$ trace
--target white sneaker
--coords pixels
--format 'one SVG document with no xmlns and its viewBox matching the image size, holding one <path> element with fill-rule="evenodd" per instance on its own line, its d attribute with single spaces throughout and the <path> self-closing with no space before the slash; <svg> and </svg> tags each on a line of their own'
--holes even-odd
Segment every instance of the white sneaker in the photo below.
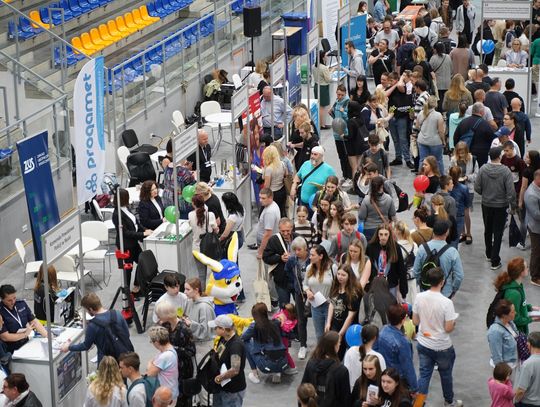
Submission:
<svg viewBox="0 0 540 407">
<path fill-rule="evenodd" d="M 307 352 L 307 348 L 305 347 L 300 347 L 299 351 L 298 352 L 298 359 L 303 360 L 305 359 Z"/>
<path fill-rule="evenodd" d="M 298 374 L 298 371 L 296 367 L 294 368 L 288 367 L 284 372 L 283 370 L 283 374 L 288 375 L 294 375 Z"/>
<path fill-rule="evenodd" d="M 259 384 L 260 382 L 260 380 L 258 376 L 252 372 L 251 371 L 248 375 L 248 379 L 253 383 L 255 384 Z"/>
<path fill-rule="evenodd" d="M 353 181 L 349 179 L 345 179 L 342 184 L 341 186 L 343 190 L 346 190 L 352 187 L 353 183 Z"/>
<path fill-rule="evenodd" d="M 527 249 L 526 248 L 522 243 L 518 243 L 516 246 L 516 248 L 523 251 Z"/>
<path fill-rule="evenodd" d="M 447 403 L 445 400 L 444 405 L 446 407 L 462 407 L 463 405 L 463 404 L 462 400 L 458 400 L 454 399 L 452 403 Z"/>
<path fill-rule="evenodd" d="M 536 117 L 540 117 L 540 112 L 538 112 L 533 115 Z"/>
<path fill-rule="evenodd" d="M 277 384 L 281 383 L 281 373 L 276 373 L 272 375 L 272 383 Z"/>
</svg>

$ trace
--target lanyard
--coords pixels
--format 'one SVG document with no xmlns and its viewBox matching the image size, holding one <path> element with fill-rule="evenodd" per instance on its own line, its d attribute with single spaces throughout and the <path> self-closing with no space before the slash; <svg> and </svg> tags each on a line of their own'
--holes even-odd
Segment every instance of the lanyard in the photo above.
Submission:
<svg viewBox="0 0 540 407">
<path fill-rule="evenodd" d="M 205 163 L 208 161 L 206 150 L 206 145 L 205 147 L 201 147 L 201 150 L 205 160 L 204 159 Z"/>
<path fill-rule="evenodd" d="M 17 310 L 16 305 L 14 306 L 15 312 L 17 314 L 13 314 L 8 308 L 4 306 L 4 308 L 19 324 L 21 328 L 24 328 L 22 322 L 22 321 L 19 315 Z"/>
</svg>

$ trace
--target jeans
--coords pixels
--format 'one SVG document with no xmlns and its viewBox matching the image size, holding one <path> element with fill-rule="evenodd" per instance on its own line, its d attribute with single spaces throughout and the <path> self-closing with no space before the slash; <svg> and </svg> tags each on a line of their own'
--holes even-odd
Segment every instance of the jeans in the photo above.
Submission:
<svg viewBox="0 0 540 407">
<path fill-rule="evenodd" d="M 395 153 L 396 159 L 402 159 L 407 162 L 411 160 L 410 153 L 410 149 L 408 136 L 407 132 L 408 126 L 408 117 L 401 117 L 399 118 L 394 118 L 390 119 L 389 124 L 389 129 L 394 145 L 395 149 Z"/>
<path fill-rule="evenodd" d="M 438 370 L 441 380 L 441 384 L 444 398 L 447 403 L 452 403 L 454 398 L 452 371 L 456 356 L 453 346 L 443 351 L 434 351 L 417 343 L 417 350 L 419 358 L 419 368 L 418 393 L 428 395 L 429 385 L 435 364 L 438 366 Z"/>
<path fill-rule="evenodd" d="M 307 347 L 307 319 L 305 316 L 305 301 L 302 295 L 296 292 L 295 297 L 295 301 L 297 317 L 297 324 L 298 338 L 301 347 Z"/>
<path fill-rule="evenodd" d="M 291 294 L 291 290 L 280 286 L 279 287 L 276 283 L 275 287 L 277 292 L 278 302 L 279 307 L 283 309 L 286 304 L 290 303 Z"/>
<path fill-rule="evenodd" d="M 317 307 L 312 307 L 312 318 L 316 336 L 317 342 L 323 336 L 328 312 L 329 304 L 327 302 Z"/>
<path fill-rule="evenodd" d="M 283 134 L 283 129 L 276 126 L 274 126 L 274 140 L 278 141 L 277 140 L 281 139 L 281 138 Z M 263 131 L 264 136 L 269 136 L 271 137 L 272 132 L 272 128 L 270 127 L 265 127 L 264 126 Z"/>
<path fill-rule="evenodd" d="M 247 342 L 249 343 L 245 343 L 246 351 L 246 358 L 251 369 L 253 370 L 257 369 L 265 374 L 274 373 L 280 373 L 284 371 L 289 366 L 288 361 L 286 357 L 286 353 L 283 351 L 283 357 L 276 360 L 273 360 L 259 352 L 255 352 L 255 347 L 252 342 Z"/>
<path fill-rule="evenodd" d="M 434 146 L 418 143 L 419 153 L 419 159 L 421 163 L 428 156 L 433 155 L 437 160 L 438 164 L 440 173 L 444 174 L 443 151 L 443 146 L 442 144 Z"/>
<path fill-rule="evenodd" d="M 540 234 L 532 232 L 529 228 L 530 239 L 531 243 L 531 252 L 529 266 L 531 279 L 536 280 L 540 280 Z"/>
<path fill-rule="evenodd" d="M 502 261 L 499 255 L 505 224 L 507 217 L 507 207 L 500 208 L 496 207 L 489 207 L 482 204 L 482 212 L 484 227 L 485 228 L 484 233 L 485 246 L 486 250 L 485 253 L 486 257 L 491 259 L 491 266 L 497 266 Z"/>
<path fill-rule="evenodd" d="M 348 156 L 345 144 L 345 142 L 341 140 L 334 140 L 335 142 L 336 149 L 340 163 L 340 165 L 342 172 L 343 178 L 352 179 L 353 177 L 352 171 L 348 160 Z"/>
<path fill-rule="evenodd" d="M 242 407 L 243 403 L 243 399 L 245 394 L 245 390 L 238 392 L 234 393 L 230 393 L 225 391 L 222 391 L 218 393 L 213 394 L 213 407 Z"/>
</svg>

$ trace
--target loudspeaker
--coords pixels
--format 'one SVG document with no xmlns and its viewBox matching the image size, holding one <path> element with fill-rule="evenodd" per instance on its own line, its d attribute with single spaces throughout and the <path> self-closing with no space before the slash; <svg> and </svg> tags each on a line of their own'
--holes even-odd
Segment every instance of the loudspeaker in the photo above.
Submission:
<svg viewBox="0 0 540 407">
<path fill-rule="evenodd" d="M 249 37 L 256 37 L 261 36 L 261 24 L 261 7 L 253 7 L 251 8 L 247 7 L 243 7 L 244 32 L 244 36 Z"/>
</svg>

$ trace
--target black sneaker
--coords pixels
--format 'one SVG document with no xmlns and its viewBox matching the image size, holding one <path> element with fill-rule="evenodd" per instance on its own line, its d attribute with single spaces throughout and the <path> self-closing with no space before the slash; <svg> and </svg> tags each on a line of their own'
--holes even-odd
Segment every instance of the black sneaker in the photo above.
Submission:
<svg viewBox="0 0 540 407">
<path fill-rule="evenodd" d="M 406 164 L 409 169 L 414 169 L 414 163 L 413 163 L 409 161 L 407 161 Z"/>
<path fill-rule="evenodd" d="M 397 159 L 397 158 L 395 159 L 388 164 L 391 166 L 399 166 L 403 164 L 401 163 L 403 163 L 401 159 Z"/>
</svg>

